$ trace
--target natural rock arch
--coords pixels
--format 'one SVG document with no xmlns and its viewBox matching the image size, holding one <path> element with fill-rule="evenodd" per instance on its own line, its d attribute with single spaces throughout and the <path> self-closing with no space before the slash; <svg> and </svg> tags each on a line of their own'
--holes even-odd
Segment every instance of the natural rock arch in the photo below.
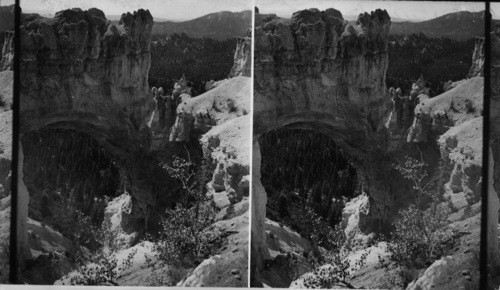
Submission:
<svg viewBox="0 0 500 290">
<path fill-rule="evenodd" d="M 361 14 L 355 26 L 349 25 L 338 10 L 330 9 L 324 11 L 312 9 L 295 12 L 291 20 L 280 19 L 274 15 L 256 15 L 254 77 L 254 128 L 252 178 L 252 268 L 254 275 L 263 269 L 265 259 L 270 258 L 265 243 L 265 212 L 267 199 L 265 190 L 260 181 L 260 170 L 261 156 L 258 140 L 261 135 L 273 129 L 285 128 L 308 129 L 327 135 L 352 156 L 362 172 L 366 185 L 364 190 L 369 198 L 368 210 L 360 215 L 359 230 L 364 234 L 381 231 L 391 212 L 395 211 L 394 197 L 387 187 L 384 174 L 379 169 L 383 165 L 373 160 L 385 152 L 386 146 L 385 122 L 391 106 L 391 100 L 387 93 L 385 80 L 388 63 L 387 47 L 390 19 L 386 11 L 378 10 L 369 14 Z"/>
<path fill-rule="evenodd" d="M 21 87 L 20 92 L 20 132 L 21 138 L 32 131 L 46 128 L 55 129 L 72 129 L 86 134 L 97 141 L 126 166 L 127 159 L 135 150 L 148 150 L 150 141 L 150 134 L 146 123 L 154 108 L 154 101 L 149 92 L 148 79 L 150 64 L 150 41 L 153 19 L 149 11 L 141 10 L 136 12 L 123 14 L 119 23 L 115 25 L 106 19 L 102 11 L 94 8 L 87 11 L 79 9 L 65 10 L 57 13 L 53 19 L 44 18 L 37 15 L 24 15 L 23 23 L 20 29 L 21 44 L 23 48 L 20 64 Z M 24 158 L 21 144 L 19 144 L 18 191 L 18 216 L 17 220 L 18 256 L 21 263 L 30 255 L 27 245 L 27 233 L 26 226 L 28 211 L 29 193 L 23 181 L 23 172 Z M 143 204 L 153 204 L 155 199 L 149 194 L 143 194 L 137 198 Z"/>
</svg>

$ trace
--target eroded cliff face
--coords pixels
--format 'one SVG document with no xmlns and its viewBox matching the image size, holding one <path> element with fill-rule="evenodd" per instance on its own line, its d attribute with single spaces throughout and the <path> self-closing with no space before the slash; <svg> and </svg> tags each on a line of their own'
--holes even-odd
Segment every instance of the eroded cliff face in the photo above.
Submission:
<svg viewBox="0 0 500 290">
<path fill-rule="evenodd" d="M 387 12 L 380 10 L 360 16 L 356 26 L 349 25 L 338 10 L 330 9 L 323 11 L 312 9 L 295 12 L 291 20 L 286 20 L 270 16 L 257 15 L 257 26 L 255 30 L 255 128 L 256 134 L 293 123 L 320 122 L 335 130 L 346 139 L 365 138 L 368 132 L 379 128 L 390 104 L 386 94 L 385 75 L 388 63 L 387 56 L 387 37 L 390 25 L 390 19 Z"/>
<path fill-rule="evenodd" d="M 341 13 L 333 8 L 323 11 L 311 9 L 296 12 L 290 20 L 281 19 L 273 15 L 256 15 L 254 75 L 254 139 L 253 162 L 252 251 L 252 271 L 261 271 L 269 255 L 265 241 L 265 217 L 266 193 L 260 182 L 260 149 L 257 141 L 260 135 L 271 130 L 284 127 L 314 130 L 330 137 L 342 148 L 347 149 L 363 176 L 364 190 L 368 194 L 367 211 L 360 213 L 358 225 L 353 228 L 358 237 L 379 231 L 393 208 L 393 198 L 387 187 L 387 173 L 376 166 L 385 163 L 374 160 L 374 156 L 381 156 L 386 149 L 386 139 L 381 133 L 391 107 L 391 100 L 387 93 L 385 81 L 388 63 L 387 48 L 390 19 L 386 11 L 378 10 L 374 12 L 361 14 L 355 26 L 342 19 Z M 258 279 L 258 272 L 252 276 Z"/>
<path fill-rule="evenodd" d="M 121 168 L 123 168 L 134 184 L 131 190 L 133 207 L 132 211 L 137 218 L 148 220 L 148 211 L 158 203 L 158 197 L 143 183 L 142 165 L 138 166 L 138 159 L 144 160 L 136 153 L 148 151 L 150 142 L 150 133 L 146 123 L 154 107 L 154 100 L 151 96 L 148 85 L 148 74 L 150 66 L 150 40 L 153 21 L 150 11 L 140 10 L 136 12 L 123 14 L 117 25 L 111 23 L 100 10 L 94 8 L 86 11 L 75 9 L 60 11 L 51 19 L 41 17 L 37 15 L 24 15 L 20 29 L 22 53 L 20 60 L 21 95 L 20 114 L 20 136 L 42 128 L 61 129 L 72 129 L 87 134 L 96 140 L 112 154 Z M 25 235 L 29 194 L 26 189 L 19 192 L 20 203 L 19 220 L 21 224 L 18 229 L 21 244 L 26 243 Z M 21 158 L 18 171 L 23 172 L 23 162 Z"/>
<path fill-rule="evenodd" d="M 13 70 L 14 43 L 14 4 L 9 6 L 0 6 L 0 71 Z"/>
<path fill-rule="evenodd" d="M 14 32 L 12 31 L 0 31 L 0 48 L 1 52 L 0 57 L 0 71 L 9 70 L 13 70 L 14 48 Z"/>
<path fill-rule="evenodd" d="M 251 116 L 250 108 L 251 96 L 251 78 L 243 76 L 238 76 L 230 79 L 221 81 L 216 87 L 199 96 L 181 98 L 181 102 L 177 108 L 175 125 L 171 128 L 170 142 L 183 142 L 198 141 L 201 145 L 204 153 L 214 171 L 210 180 L 207 185 L 207 194 L 212 196 L 215 203 L 219 210 L 215 227 L 230 231 L 227 247 L 222 248 L 220 253 L 205 260 L 193 270 L 192 274 L 177 285 L 186 287 L 217 286 L 246 287 L 248 283 L 248 246 L 249 214 L 250 160 Z M 218 273 L 218 278 L 214 280 L 214 273 Z"/>
<path fill-rule="evenodd" d="M 237 41 L 237 45 L 234 56 L 234 64 L 231 70 L 229 77 L 231 78 L 237 76 L 242 76 L 251 77 L 251 61 L 252 57 L 251 46 L 251 36 L 246 36 L 244 37 L 239 37 Z"/>
<path fill-rule="evenodd" d="M 120 138 L 137 138 L 140 130 L 144 128 L 149 111 L 153 109 L 153 101 L 149 95 L 148 80 L 148 73 L 150 66 L 150 38 L 153 21 L 150 12 L 141 10 L 123 15 L 118 25 L 114 25 L 106 19 L 103 12 L 97 9 L 87 10 L 73 9 L 58 12 L 53 20 L 27 14 L 20 28 L 23 51 L 20 68 L 22 84 L 21 91 L 22 95 L 20 129 L 22 133 L 47 125 L 63 122 L 76 123 L 80 126 L 93 127 L 109 139 Z"/>
<path fill-rule="evenodd" d="M 468 74 L 468 78 L 471 78 L 477 76 L 483 76 L 484 74 L 484 69 L 483 71 L 484 65 L 485 56 L 484 53 L 484 41 L 485 41 L 484 37 L 476 37 L 475 46 L 472 58 L 472 65 L 470 69 Z"/>
</svg>

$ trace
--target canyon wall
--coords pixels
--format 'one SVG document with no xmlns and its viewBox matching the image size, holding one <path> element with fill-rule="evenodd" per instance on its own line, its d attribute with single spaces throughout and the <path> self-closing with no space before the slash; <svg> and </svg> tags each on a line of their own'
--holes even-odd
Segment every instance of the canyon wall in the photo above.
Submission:
<svg viewBox="0 0 500 290">
<path fill-rule="evenodd" d="M 363 189 L 369 197 L 367 211 L 360 214 L 357 232 L 367 235 L 381 229 L 383 224 L 387 222 L 388 212 L 394 210 L 391 193 L 386 184 L 389 179 L 379 167 L 384 165 L 373 158 L 382 155 L 386 148 L 384 123 L 391 108 L 391 100 L 387 93 L 385 81 L 388 62 L 387 48 L 390 18 L 386 11 L 378 10 L 360 15 L 355 25 L 350 25 L 336 9 L 322 10 L 310 9 L 294 13 L 290 20 L 282 19 L 274 15 L 256 15 L 254 75 L 254 118 L 253 185 L 252 262 L 252 272 L 261 271 L 268 256 L 264 230 L 266 194 L 260 182 L 260 149 L 257 141 L 260 135 L 282 127 L 314 130 L 330 137 L 353 158 L 359 172 L 366 176 Z"/>
<path fill-rule="evenodd" d="M 0 71 L 9 70 L 13 70 L 14 48 L 14 32 L 12 31 L 0 31 Z"/>
<path fill-rule="evenodd" d="M 468 78 L 471 78 L 477 76 L 483 76 L 484 74 L 484 62 L 485 58 L 484 53 L 484 41 L 485 41 L 484 37 L 476 37 L 475 46 L 475 48 L 473 52 L 472 60 L 472 64 L 468 74 Z"/>
<path fill-rule="evenodd" d="M 252 54 L 251 39 L 251 35 L 248 35 L 244 37 L 239 37 L 237 41 L 237 45 L 234 56 L 234 64 L 231 70 L 229 77 L 242 76 L 251 77 Z"/>
</svg>

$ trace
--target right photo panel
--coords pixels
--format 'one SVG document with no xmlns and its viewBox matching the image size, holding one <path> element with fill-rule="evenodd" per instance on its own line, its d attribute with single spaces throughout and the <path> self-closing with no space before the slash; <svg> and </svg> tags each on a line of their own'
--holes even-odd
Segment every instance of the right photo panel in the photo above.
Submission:
<svg viewBox="0 0 500 290">
<path fill-rule="evenodd" d="M 489 128 L 490 132 L 489 167 L 488 194 L 487 245 L 488 267 L 490 288 L 494 289 L 498 289 L 500 285 L 500 250 L 498 238 L 499 234 L 498 225 L 499 227 L 499 211 L 500 207 L 498 195 L 500 192 L 500 3 L 490 3 L 490 10 L 492 18 L 491 23 L 491 30 L 490 34 L 491 40 L 490 80 L 491 89 L 490 106 L 490 124 Z"/>
<path fill-rule="evenodd" d="M 442 289 L 479 289 L 483 132 L 485 2 L 345 1 L 287 1 L 255 0 L 255 20 L 252 195 L 251 216 L 251 283 L 252 287 L 301 288 Z M 494 95 L 500 95 L 500 85 L 495 85 L 495 58 L 500 68 L 500 34 L 492 33 L 492 82 Z M 492 121 L 492 152 L 500 153 L 499 130 Z M 492 97 L 492 119 L 500 112 L 496 97 Z M 497 241 L 491 263 L 500 261 Z M 498 213 L 494 225 L 489 227 L 496 242 Z"/>
</svg>

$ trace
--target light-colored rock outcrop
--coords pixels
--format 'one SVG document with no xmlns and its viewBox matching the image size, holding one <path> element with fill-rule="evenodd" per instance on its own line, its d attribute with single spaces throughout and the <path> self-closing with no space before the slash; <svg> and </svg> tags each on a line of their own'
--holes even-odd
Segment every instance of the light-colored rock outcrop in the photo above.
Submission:
<svg viewBox="0 0 500 290">
<path fill-rule="evenodd" d="M 0 31 L 0 54 L 1 52 L 0 61 L 0 71 L 7 70 L 13 70 L 14 48 L 14 32 L 12 31 Z"/>
<path fill-rule="evenodd" d="M 384 242 L 380 242 L 372 246 L 349 253 L 343 259 L 349 263 L 349 268 L 347 269 L 351 274 L 352 279 L 347 282 L 356 287 L 374 289 L 386 289 L 391 283 L 390 279 L 395 277 L 395 269 L 385 268 L 381 266 L 380 259 L 387 259 L 389 255 L 387 248 L 387 244 Z M 302 288 L 315 288 L 310 286 L 313 285 L 321 278 L 311 273 L 307 273 L 292 282 L 289 288 L 301 289 Z M 335 265 L 327 264 L 318 268 L 327 270 L 324 272 L 319 271 L 320 275 L 328 275 L 334 272 L 328 270 Z M 338 283 L 337 285 L 331 285 L 332 289 L 346 289 L 346 285 L 342 283 Z M 361 267 L 359 266 L 362 259 L 363 263 Z"/>
<path fill-rule="evenodd" d="M 469 198 L 470 206 L 481 199 L 482 151 L 483 116 L 466 121 L 450 129 L 445 133 L 439 137 L 438 142 L 439 143 L 442 157 L 445 162 L 445 171 L 450 173 L 450 180 L 444 185 L 448 192 L 444 195 L 453 195 L 462 192 Z"/>
<path fill-rule="evenodd" d="M 251 37 L 246 37 L 239 37 L 237 41 L 237 45 L 234 56 L 234 64 L 232 68 L 229 76 L 230 78 L 238 76 L 242 76 L 251 77 L 251 62 L 252 58 L 251 43 Z"/>
<path fill-rule="evenodd" d="M 217 216 L 217 221 L 214 226 L 228 232 L 227 245 L 222 248 L 220 253 L 205 260 L 194 269 L 192 273 L 177 285 L 186 287 L 217 286 L 246 287 L 248 282 L 248 269 L 249 215 L 248 211 L 250 179 L 250 155 L 251 125 L 250 106 L 251 78 L 243 76 L 239 76 L 222 81 L 214 88 L 201 95 L 192 98 L 188 95 L 184 98 L 180 94 L 181 102 L 177 108 L 175 123 L 171 129 L 170 142 L 187 142 L 198 139 L 202 147 L 204 156 L 208 157 L 211 167 L 215 169 L 211 179 L 207 184 L 208 194 L 213 196 L 215 204 L 219 209 Z"/>
<path fill-rule="evenodd" d="M 214 126 L 219 125 L 231 119 L 249 114 L 250 108 L 250 99 L 248 95 L 250 91 L 251 80 L 247 77 L 240 76 L 234 78 L 199 96 L 185 100 L 177 107 L 177 117 L 170 135 L 170 141 L 186 141 L 192 138 L 208 132 Z"/>
<path fill-rule="evenodd" d="M 228 197 L 230 203 L 234 204 L 242 200 L 244 196 L 249 197 L 250 151 L 251 115 L 245 115 L 231 120 L 213 128 L 201 137 L 204 152 L 209 153 L 212 161 L 215 166 L 215 170 L 211 181 L 208 186 L 212 187 L 215 193 L 222 192 Z"/>
<path fill-rule="evenodd" d="M 470 78 L 478 76 L 483 76 L 484 74 L 484 63 L 485 59 L 484 50 L 484 41 L 485 41 L 484 37 L 476 37 L 475 43 L 475 47 L 473 52 L 472 61 L 472 65 L 470 69 L 467 77 Z"/>
<path fill-rule="evenodd" d="M 454 88 L 438 96 L 421 101 L 415 108 L 415 117 L 409 131 L 407 139 L 408 142 L 427 142 L 444 133 L 452 127 L 477 117 L 482 116 L 483 110 L 483 93 L 484 81 L 482 77 L 475 77 L 461 83 Z"/>
<path fill-rule="evenodd" d="M 4 71 L 0 71 L 0 112 L 3 112 L 8 111 L 12 109 L 13 95 L 14 78 L 13 76 L 14 74 L 12 70 L 6 70 Z"/>
<path fill-rule="evenodd" d="M 108 245 L 120 249 L 135 243 L 138 237 L 136 230 L 139 225 L 136 225 L 136 220 L 133 216 L 132 208 L 133 206 L 130 194 L 125 193 L 117 197 L 107 204 L 104 213 L 103 227 L 109 231 L 113 238 L 113 245 Z"/>
</svg>

